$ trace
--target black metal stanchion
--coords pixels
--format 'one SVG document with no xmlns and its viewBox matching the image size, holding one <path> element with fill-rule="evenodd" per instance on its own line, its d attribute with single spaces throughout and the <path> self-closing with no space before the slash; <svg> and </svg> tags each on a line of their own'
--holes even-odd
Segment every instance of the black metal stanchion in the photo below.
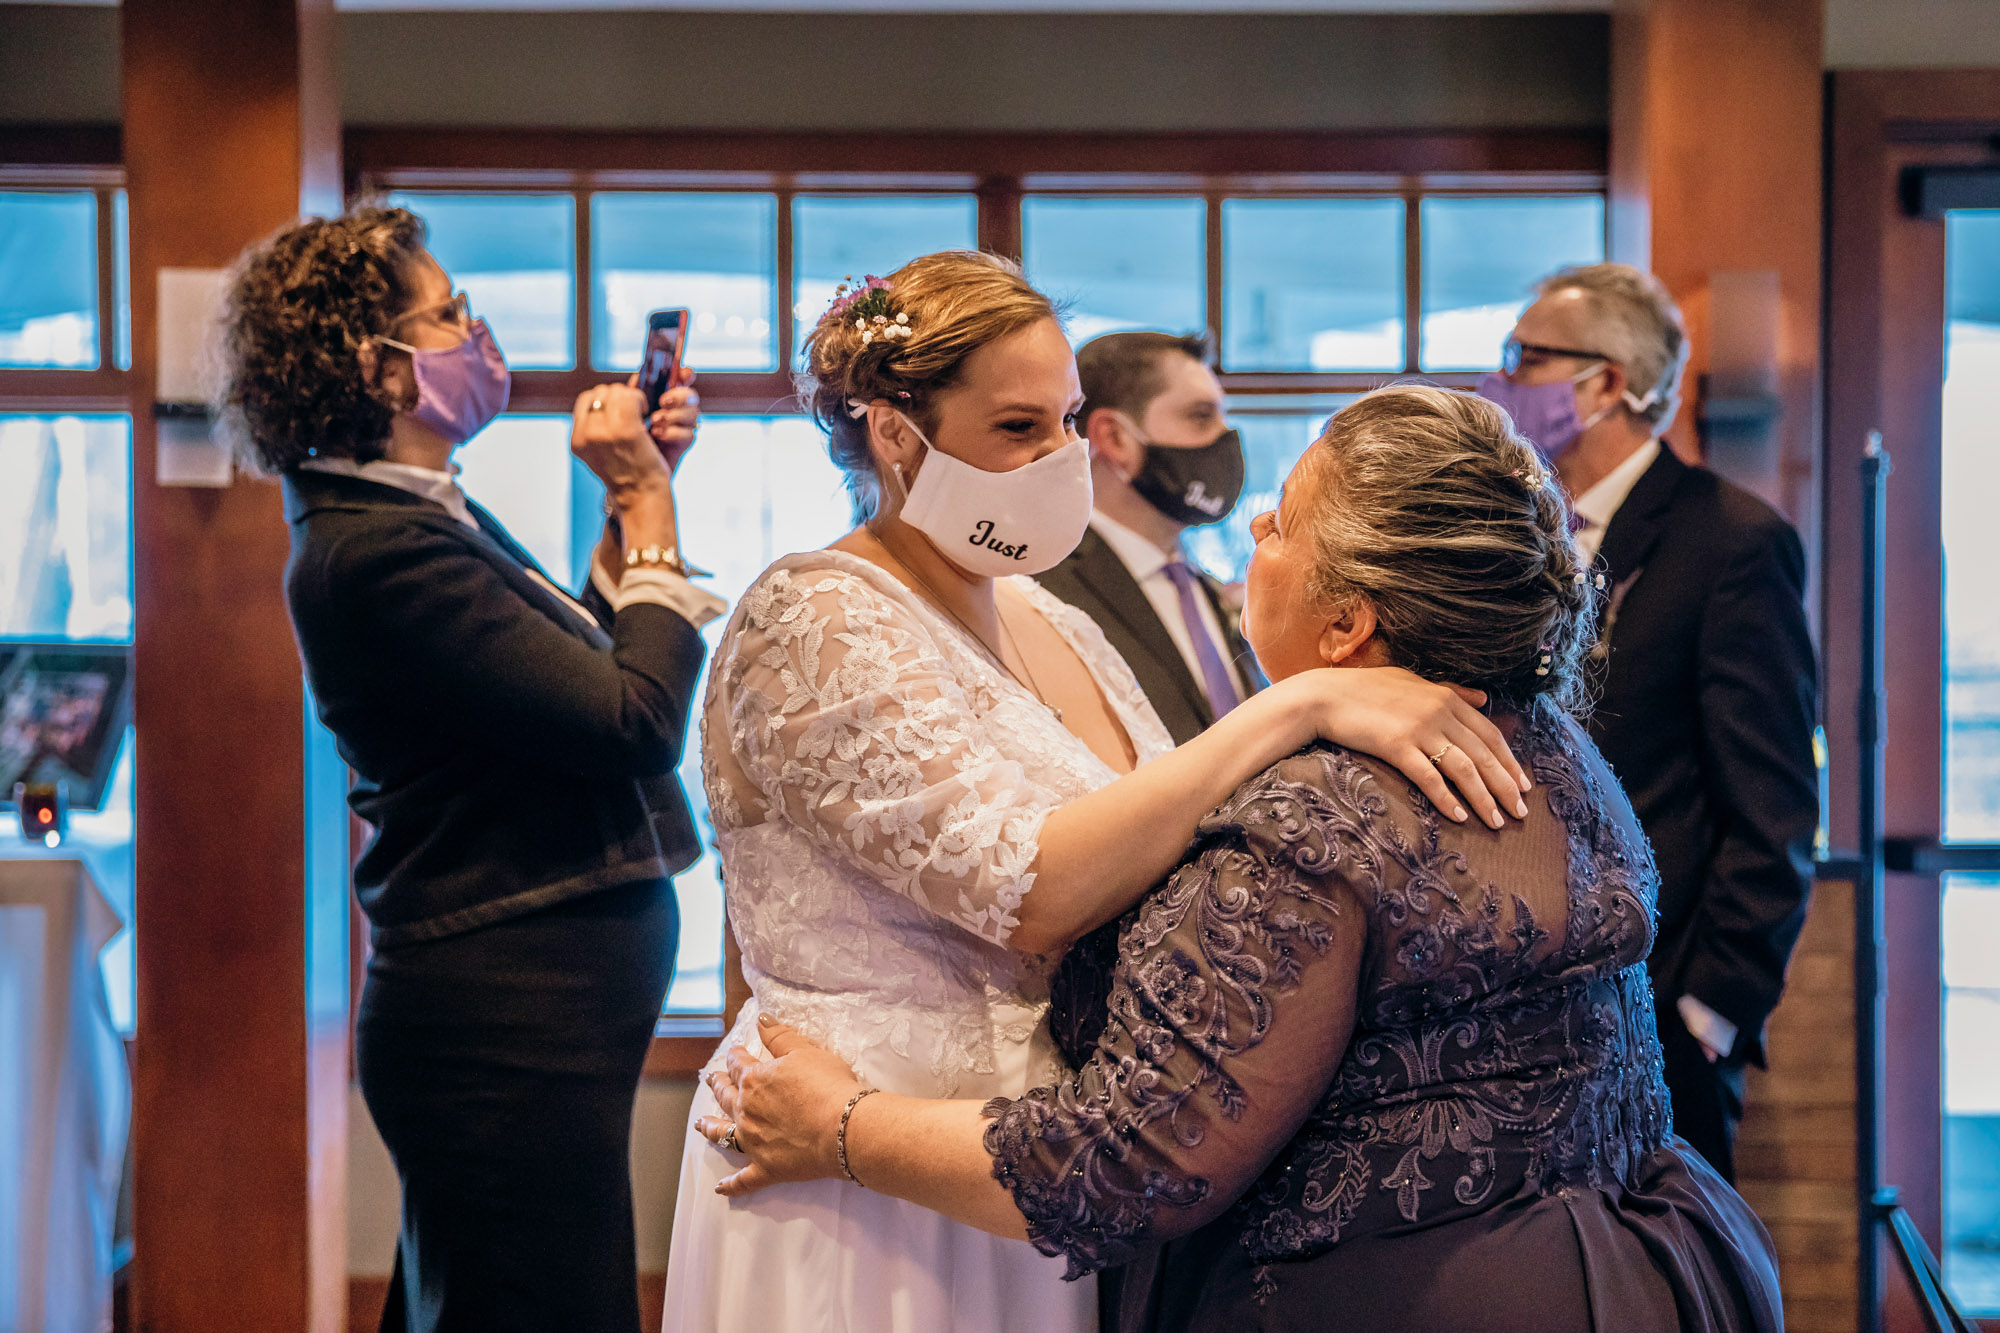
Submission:
<svg viewBox="0 0 2000 1333">
<path fill-rule="evenodd" d="M 1886 557 L 1886 481 L 1891 465 L 1879 431 L 1871 431 L 1862 461 L 1861 682 L 1858 701 L 1859 799 L 1855 901 L 1854 1003 L 1856 1078 L 1855 1126 L 1859 1239 L 1857 1295 L 1861 1333 L 1878 1333 L 1882 1326 L 1883 1265 L 1880 1241 L 1881 1217 L 1876 1198 L 1882 1187 L 1881 1143 L 1885 1108 L 1884 910 L 1883 801 L 1886 710 L 1884 683 L 1884 565 Z"/>
</svg>

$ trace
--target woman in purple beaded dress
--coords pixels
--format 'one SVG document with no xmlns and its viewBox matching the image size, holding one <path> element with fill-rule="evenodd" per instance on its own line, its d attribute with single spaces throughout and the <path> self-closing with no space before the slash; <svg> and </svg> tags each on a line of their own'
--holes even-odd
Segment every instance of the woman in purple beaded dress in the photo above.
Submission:
<svg viewBox="0 0 2000 1333">
<path fill-rule="evenodd" d="M 1596 612 L 1595 582 L 1578 560 L 1557 486 L 1499 410 L 1470 395 L 1404 385 L 1371 394 L 1337 415 L 1290 476 L 1278 510 L 1258 518 L 1244 629 L 1272 680 L 1318 665 L 1394 665 L 1487 690 L 1494 716 L 1538 781 L 1530 819 L 1498 830 L 1447 821 L 1393 769 L 1355 752 L 1317 744 L 1270 767 L 1208 816 L 1175 872 L 1122 920 L 1072 949 L 1057 977 L 1056 1031 L 1075 1072 L 1066 1082 L 988 1105 L 869 1094 L 837 1059 L 773 1025 L 761 1035 L 776 1058 L 760 1064 L 739 1050 L 706 1133 L 749 1154 L 724 1194 L 834 1174 L 1067 1258 L 1071 1276 L 1104 1271 L 1105 1328 L 1158 1330 L 1780 1330 L 1781 1316 L 1771 1240 L 1742 1200 L 1672 1131 L 1644 961 L 1653 939 L 1656 881 L 1651 852 L 1615 779 L 1575 719 Z"/>
</svg>

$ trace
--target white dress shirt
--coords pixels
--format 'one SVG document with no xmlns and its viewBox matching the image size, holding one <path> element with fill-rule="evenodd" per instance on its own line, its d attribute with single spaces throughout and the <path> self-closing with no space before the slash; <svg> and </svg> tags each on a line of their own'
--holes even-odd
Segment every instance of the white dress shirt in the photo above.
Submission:
<svg viewBox="0 0 2000 1333">
<path fill-rule="evenodd" d="M 1572 511 L 1585 523 L 1575 534 L 1575 541 L 1586 562 L 1595 560 L 1611 521 L 1639 480 L 1657 460 L 1662 446 L 1658 439 L 1649 441 L 1572 502 Z"/>
<path fill-rule="evenodd" d="M 637 602 L 650 602 L 677 613 L 698 628 L 725 611 L 727 603 L 670 570 L 654 568 L 627 569 L 615 582 L 594 551 L 590 575 L 593 584 L 615 611 Z M 379 460 L 361 464 L 352 458 L 314 457 L 299 464 L 302 469 L 359 478 L 412 493 L 440 505 L 457 521 L 476 531 L 481 529 L 457 480 L 458 466 L 443 471 Z M 528 575 L 585 620 L 598 624 L 590 610 L 531 566 Z"/>
<path fill-rule="evenodd" d="M 1596 560 L 1609 525 L 1637 483 L 1659 458 L 1661 445 L 1657 438 L 1646 443 L 1574 501 L 1571 508 L 1585 523 L 1575 534 L 1576 545 L 1586 561 Z M 1682 994 L 1675 999 L 1675 1007 L 1688 1029 L 1715 1059 L 1726 1058 L 1734 1047 L 1738 1033 L 1737 1026 L 1690 994 Z"/>
<path fill-rule="evenodd" d="M 1165 571 L 1170 561 L 1185 556 L 1163 550 L 1145 537 L 1099 511 L 1093 511 L 1089 526 L 1104 540 L 1139 585 L 1177 649 L 1197 687 L 1205 679 L 1181 610 L 1177 588 Z M 1207 595 L 1195 598 L 1202 622 L 1218 654 L 1228 670 L 1240 699 L 1250 695 L 1228 638 Z"/>
</svg>

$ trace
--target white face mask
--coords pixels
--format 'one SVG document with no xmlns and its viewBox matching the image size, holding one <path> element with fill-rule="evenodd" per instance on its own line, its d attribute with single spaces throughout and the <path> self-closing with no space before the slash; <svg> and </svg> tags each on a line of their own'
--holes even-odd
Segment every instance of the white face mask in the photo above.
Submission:
<svg viewBox="0 0 2000 1333">
<path fill-rule="evenodd" d="M 939 450 L 907 416 L 897 413 L 930 449 L 913 486 L 907 486 L 899 518 L 930 539 L 949 560 L 973 574 L 991 578 L 1044 573 L 1067 557 L 1081 541 L 1092 513 L 1093 497 L 1088 451 L 1082 440 L 1072 440 L 1048 455 L 1007 472 L 987 472 Z"/>
</svg>

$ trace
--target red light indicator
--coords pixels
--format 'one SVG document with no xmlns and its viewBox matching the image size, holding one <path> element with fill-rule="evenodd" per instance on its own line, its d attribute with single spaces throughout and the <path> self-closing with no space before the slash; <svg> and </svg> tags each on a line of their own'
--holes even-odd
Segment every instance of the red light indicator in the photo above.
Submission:
<svg viewBox="0 0 2000 1333">
<path fill-rule="evenodd" d="M 42 808 L 37 811 L 39 820 L 44 824 L 52 823 L 54 818 L 54 812 L 47 808 Z"/>
</svg>

